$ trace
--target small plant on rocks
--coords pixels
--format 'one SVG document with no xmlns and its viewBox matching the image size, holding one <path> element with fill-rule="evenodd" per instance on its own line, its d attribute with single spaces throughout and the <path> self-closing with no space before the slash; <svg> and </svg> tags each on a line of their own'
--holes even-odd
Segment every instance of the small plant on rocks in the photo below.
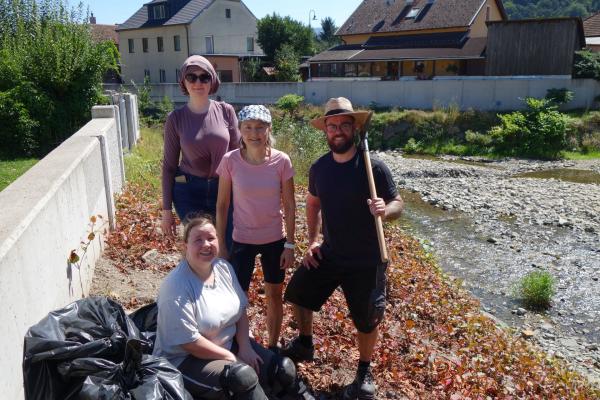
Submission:
<svg viewBox="0 0 600 400">
<path fill-rule="evenodd" d="M 555 279 L 548 271 L 534 271 L 525 275 L 518 283 L 516 290 L 516 295 L 521 298 L 527 308 L 536 309 L 545 309 L 549 307 L 551 299 L 555 292 Z"/>
</svg>

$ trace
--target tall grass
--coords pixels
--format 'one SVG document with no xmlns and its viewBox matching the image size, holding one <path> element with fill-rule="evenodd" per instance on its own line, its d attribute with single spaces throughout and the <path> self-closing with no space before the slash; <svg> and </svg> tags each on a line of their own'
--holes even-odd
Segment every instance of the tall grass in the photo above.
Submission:
<svg viewBox="0 0 600 400">
<path fill-rule="evenodd" d="M 163 155 L 163 142 L 162 125 L 155 127 L 147 127 L 141 128 L 141 138 L 137 145 L 131 153 L 125 156 L 125 168 L 126 178 L 129 183 L 142 187 L 144 196 L 158 200 L 160 195 L 161 187 L 161 162 Z"/>
<path fill-rule="evenodd" d="M 290 156 L 296 172 L 295 182 L 305 186 L 308 182 L 308 172 L 313 162 L 319 157 L 329 150 L 327 144 L 324 133 L 315 129 L 305 120 L 298 120 L 287 116 L 284 116 L 273 119 L 273 131 L 276 142 L 274 147 L 286 153 Z"/>
</svg>

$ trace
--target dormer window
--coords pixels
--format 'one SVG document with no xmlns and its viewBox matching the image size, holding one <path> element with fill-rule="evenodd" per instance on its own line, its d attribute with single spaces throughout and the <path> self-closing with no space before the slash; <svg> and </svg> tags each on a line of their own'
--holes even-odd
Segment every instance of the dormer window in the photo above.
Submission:
<svg viewBox="0 0 600 400">
<path fill-rule="evenodd" d="M 409 12 L 406 17 L 406 19 L 415 19 L 419 13 L 420 9 L 421 8 L 412 8 Z"/>
<path fill-rule="evenodd" d="M 164 4 L 159 4 L 161 5 L 157 5 L 153 6 L 153 13 L 152 15 L 153 19 L 157 20 L 161 20 L 166 18 L 166 5 Z"/>
</svg>

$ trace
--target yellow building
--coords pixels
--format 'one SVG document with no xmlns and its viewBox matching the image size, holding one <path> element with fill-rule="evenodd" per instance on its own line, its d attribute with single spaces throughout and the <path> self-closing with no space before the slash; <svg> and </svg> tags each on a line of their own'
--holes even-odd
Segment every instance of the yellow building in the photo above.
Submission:
<svg viewBox="0 0 600 400">
<path fill-rule="evenodd" d="M 501 0 L 365 0 L 335 33 L 342 39 L 342 45 L 334 47 L 309 59 L 311 78 L 362 78 L 394 80 L 407 76 L 428 79 L 434 76 L 457 75 L 485 75 L 485 50 L 487 39 L 487 22 L 508 20 Z"/>
<path fill-rule="evenodd" d="M 190 55 L 197 54 L 207 57 L 212 63 L 223 82 L 239 82 L 241 78 L 240 61 L 246 57 L 254 57 L 264 55 L 257 43 L 257 19 L 241 0 L 153 0 L 144 5 L 124 23 L 118 26 L 119 43 L 122 76 L 125 83 L 134 82 L 141 83 L 147 75 L 152 83 L 173 83 L 179 81 L 179 69 L 184 60 Z"/>
</svg>

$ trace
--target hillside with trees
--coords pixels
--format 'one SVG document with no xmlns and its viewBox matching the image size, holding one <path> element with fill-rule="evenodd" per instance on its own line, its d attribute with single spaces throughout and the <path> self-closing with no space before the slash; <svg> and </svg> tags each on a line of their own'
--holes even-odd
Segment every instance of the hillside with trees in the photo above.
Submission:
<svg viewBox="0 0 600 400">
<path fill-rule="evenodd" d="M 510 19 L 521 19 L 532 18 L 553 17 L 578 16 L 584 18 L 600 10 L 600 0 L 506 0 L 503 2 Z"/>
</svg>

